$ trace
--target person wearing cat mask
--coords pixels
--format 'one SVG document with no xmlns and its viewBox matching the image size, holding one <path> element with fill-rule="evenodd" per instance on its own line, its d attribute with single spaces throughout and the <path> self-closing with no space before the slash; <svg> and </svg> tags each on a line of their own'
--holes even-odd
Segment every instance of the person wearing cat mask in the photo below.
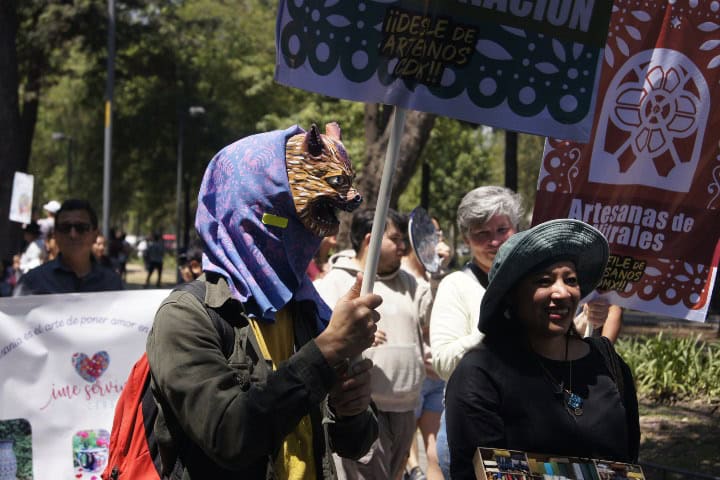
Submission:
<svg viewBox="0 0 720 480">
<path fill-rule="evenodd" d="M 331 452 L 354 459 L 363 456 L 378 436 L 377 420 L 371 408 L 369 374 L 372 362 L 365 360 L 351 365 L 350 361 L 373 343 L 381 298 L 375 294 L 360 295 L 361 275 L 333 311 L 322 301 L 305 272 L 323 237 L 338 233 L 337 209 L 353 211 L 362 200 L 353 186 L 354 172 L 340 138 L 339 126 L 331 122 L 323 135 L 315 125 L 307 132 L 297 127 L 249 136 L 223 148 L 208 165 L 199 191 L 196 228 L 203 245 L 203 274 L 197 281 L 205 286 L 204 303 L 189 291 L 175 290 L 160 306 L 146 344 L 153 390 L 160 412 L 155 425 L 165 475 L 186 479 L 254 479 L 279 478 L 329 479 L 335 476 Z M 244 377 L 225 357 L 222 347 L 223 339 L 207 311 L 214 308 L 230 325 L 243 325 L 253 347 L 251 374 Z"/>
</svg>

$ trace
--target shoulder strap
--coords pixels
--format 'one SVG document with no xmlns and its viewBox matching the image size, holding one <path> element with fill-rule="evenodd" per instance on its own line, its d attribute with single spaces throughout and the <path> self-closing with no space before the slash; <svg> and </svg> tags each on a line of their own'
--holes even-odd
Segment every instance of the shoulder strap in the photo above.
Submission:
<svg viewBox="0 0 720 480">
<path fill-rule="evenodd" d="M 186 291 L 194 295 L 205 308 L 211 319 L 216 330 L 220 336 L 222 343 L 222 351 L 226 358 L 230 356 L 233 351 L 235 333 L 230 321 L 236 317 L 231 310 L 235 310 L 235 313 L 239 313 L 233 302 L 227 302 L 221 307 L 217 309 L 209 307 L 205 304 L 206 282 L 196 279 L 191 282 L 178 285 L 174 290 L 181 291 Z M 244 320 L 243 316 L 237 315 L 237 318 L 241 318 L 240 323 Z"/>
<path fill-rule="evenodd" d="M 262 351 L 247 316 L 244 311 L 242 305 L 234 301 L 228 301 L 217 309 L 208 307 L 205 303 L 206 282 L 196 279 L 191 282 L 180 285 L 175 290 L 186 291 L 193 294 L 205 308 L 221 338 L 223 354 L 232 366 L 240 371 L 247 371 L 247 382 L 264 381 L 273 369 L 262 356 Z"/>
<path fill-rule="evenodd" d="M 602 336 L 600 337 L 587 337 L 593 343 L 603 356 L 606 366 L 614 380 L 620 394 L 621 400 L 624 405 L 624 382 L 622 368 L 620 364 L 620 361 L 612 343 L 608 338 Z"/>
</svg>

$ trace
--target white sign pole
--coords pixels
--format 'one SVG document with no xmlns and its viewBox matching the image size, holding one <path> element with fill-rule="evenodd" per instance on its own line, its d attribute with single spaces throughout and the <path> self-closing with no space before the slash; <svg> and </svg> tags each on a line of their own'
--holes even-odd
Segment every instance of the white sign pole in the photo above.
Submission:
<svg viewBox="0 0 720 480">
<path fill-rule="evenodd" d="M 405 120 L 407 110 L 396 106 L 385 158 L 383 170 L 374 217 L 364 274 L 360 295 L 372 292 L 379 259 L 380 246 L 385 229 L 387 213 L 391 194 L 392 178 L 396 167 Z"/>
</svg>

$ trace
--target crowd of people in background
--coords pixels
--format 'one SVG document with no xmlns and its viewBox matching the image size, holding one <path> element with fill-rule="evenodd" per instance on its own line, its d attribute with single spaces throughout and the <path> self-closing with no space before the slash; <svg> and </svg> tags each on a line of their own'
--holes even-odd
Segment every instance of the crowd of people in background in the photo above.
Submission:
<svg viewBox="0 0 720 480">
<path fill-rule="evenodd" d="M 23 243 L 17 252 L 3 259 L 0 274 L 0 297 L 18 296 L 39 293 L 62 293 L 121 289 L 128 287 L 128 264 L 134 257 L 141 261 L 147 273 L 144 288 L 150 288 L 150 276 L 157 271 L 154 288 L 173 286 L 175 278 L 163 282 L 162 273 L 168 250 L 160 232 L 156 232 L 144 237 L 132 236 L 132 240 L 121 228 L 111 228 L 107 239 L 98 229 L 97 216 L 93 207 L 86 200 L 70 199 L 63 202 L 51 200 L 42 206 L 44 216 L 22 225 Z M 198 246 L 189 248 L 179 256 L 177 280 L 189 278 L 183 272 L 191 268 L 196 273 L 200 267 L 202 258 L 198 258 Z M 38 278 L 47 279 L 53 269 L 66 272 L 67 277 L 58 284 L 37 287 Z"/>
<path fill-rule="evenodd" d="M 63 202 L 55 214 L 52 236 L 57 246 L 57 254 L 51 255 L 41 254 L 42 259 L 27 270 L 21 269 L 21 273 L 13 292 L 14 296 L 42 294 L 84 292 L 94 292 L 106 290 L 122 290 L 124 286 L 119 274 L 114 270 L 98 263 L 92 253 L 98 234 L 98 220 L 95 211 L 87 201 L 78 199 L 70 199 Z M 39 241 L 26 234 L 26 240 L 30 243 L 25 252 Z"/>
<path fill-rule="evenodd" d="M 413 480 L 450 478 L 452 448 L 452 470 L 458 478 L 469 478 L 467 454 L 460 447 L 467 432 L 456 410 L 446 423 L 445 400 L 449 381 L 467 353 L 483 344 L 487 331 L 478 330 L 481 302 L 492 283 L 491 267 L 502 245 L 519 231 L 522 212 L 518 195 L 503 187 L 480 187 L 466 194 L 458 208 L 457 221 L 460 236 L 469 249 L 470 257 L 462 268 L 449 268 L 451 260 L 457 265 L 453 251 L 446 242 L 435 218 L 439 241 L 435 250 L 442 261 L 438 274 L 430 275 L 413 251 L 408 236 L 408 217 L 390 209 L 380 249 L 375 290 L 384 300 L 377 310 L 381 316 L 371 347 L 363 353 L 374 362 L 370 372 L 371 395 L 378 424 L 378 439 L 361 459 L 333 457 L 341 478 L 380 478 Z M 10 260 L 4 260 L 0 296 L 12 296 L 125 289 L 129 260 L 137 251 L 146 269 L 144 287 L 149 289 L 154 272 L 157 276 L 154 285 L 160 289 L 166 248 L 160 233 L 155 233 L 132 246 L 121 229 L 112 229 L 108 240 L 98 230 L 98 218 L 90 203 L 72 198 L 61 203 L 53 200 L 43 205 L 46 217 L 23 226 L 25 247 Z M 324 301 L 332 308 L 344 300 L 366 263 L 374 210 L 364 208 L 353 215 L 350 234 L 353 249 L 336 252 L 337 236 L 324 237 L 306 272 Z M 614 341 L 619 333 L 622 309 L 597 300 L 582 307 L 570 330 L 579 338 L 602 334 Z M 203 275 L 203 244 L 195 242 L 179 257 L 178 282 L 190 282 Z M 465 379 L 461 384 L 455 375 L 449 398 L 469 408 L 456 396 L 480 393 L 463 391 L 476 385 Z M 624 460 L 633 460 L 636 455 L 633 418 L 624 432 L 628 447 L 621 452 Z M 581 266 L 570 253 L 560 261 L 565 278 Z M 418 431 L 423 441 L 428 468 L 420 468 L 417 443 Z M 579 359 L 587 350 L 573 336 L 571 356 Z M 557 258 L 547 258 L 555 263 L 540 262 L 539 268 L 549 268 L 547 275 L 557 276 Z M 532 313 L 521 309 L 518 322 L 532 322 Z M 527 275 L 536 275 L 530 266 L 512 279 L 519 282 Z M 488 441 L 500 442 L 502 432 L 488 432 Z M 569 303 L 574 309 L 579 299 L 574 292 Z M 482 385 L 482 395 L 495 395 Z M 622 402 L 632 402 L 633 391 Z M 525 447 L 522 442 L 507 447 Z M 624 372 L 626 383 L 633 380 Z M 503 410 L 492 413 L 501 418 Z M 562 373 L 554 363 L 551 368 Z"/>
</svg>

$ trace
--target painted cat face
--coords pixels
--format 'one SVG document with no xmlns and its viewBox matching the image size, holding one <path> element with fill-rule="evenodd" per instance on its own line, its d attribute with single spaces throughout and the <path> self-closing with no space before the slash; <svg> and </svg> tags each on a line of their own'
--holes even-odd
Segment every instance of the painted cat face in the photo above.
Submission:
<svg viewBox="0 0 720 480">
<path fill-rule="evenodd" d="M 338 234 L 339 226 L 336 210 L 353 211 L 360 205 L 362 198 L 352 184 L 356 176 L 341 140 L 340 128 L 337 123 L 326 124 L 326 133 L 322 135 L 314 123 L 310 131 L 290 137 L 286 145 L 286 164 L 289 183 L 299 219 L 308 230 L 321 237 Z"/>
</svg>

